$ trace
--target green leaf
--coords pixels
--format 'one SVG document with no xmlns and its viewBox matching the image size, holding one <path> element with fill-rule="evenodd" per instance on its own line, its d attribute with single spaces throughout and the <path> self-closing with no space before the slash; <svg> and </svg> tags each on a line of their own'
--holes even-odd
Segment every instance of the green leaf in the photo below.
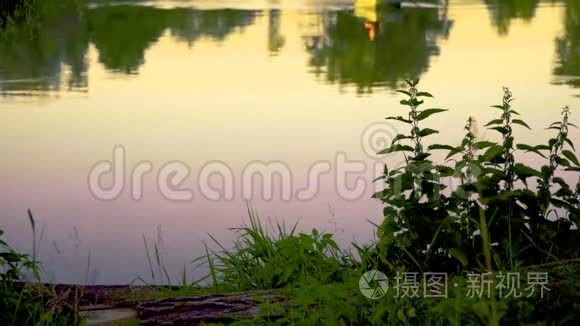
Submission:
<svg viewBox="0 0 580 326">
<path fill-rule="evenodd" d="M 508 133 L 508 132 L 507 128 L 503 127 L 494 127 L 489 129 L 494 130 L 495 130 L 499 132 L 503 135 Z"/>
<path fill-rule="evenodd" d="M 571 206 L 568 202 L 555 198 L 551 198 L 550 201 L 553 205 L 557 207 L 569 209 L 572 208 L 572 204 Z"/>
<path fill-rule="evenodd" d="M 580 167 L 568 167 L 570 168 L 565 168 L 564 171 L 567 171 L 580 172 Z"/>
<path fill-rule="evenodd" d="M 518 177 L 523 177 L 525 178 L 531 176 L 541 177 L 541 173 L 538 171 L 532 168 L 520 163 L 516 163 L 513 168 Z"/>
<path fill-rule="evenodd" d="M 431 155 L 430 153 L 422 153 L 414 157 L 410 157 L 410 159 L 416 161 L 420 161 L 425 159 Z"/>
<path fill-rule="evenodd" d="M 467 266 L 468 262 L 467 256 L 465 253 L 465 252 L 458 248 L 452 248 L 448 250 L 449 254 L 455 258 L 460 261 L 463 266 Z"/>
<path fill-rule="evenodd" d="M 454 150 L 455 148 L 455 147 L 448 145 L 437 144 L 433 144 L 433 145 L 428 146 L 428 150 Z"/>
<path fill-rule="evenodd" d="M 436 134 L 440 132 L 438 131 L 433 129 L 427 128 L 420 130 L 418 134 L 421 137 L 425 137 L 432 134 Z"/>
<path fill-rule="evenodd" d="M 340 249 L 338 245 L 334 240 L 330 239 L 327 242 L 330 247 L 335 250 L 339 251 Z"/>
<path fill-rule="evenodd" d="M 439 166 L 436 166 L 436 171 L 440 173 L 442 177 L 445 177 L 450 176 L 454 173 L 454 169 L 453 169 L 450 167 L 441 165 L 437 165 Z"/>
<path fill-rule="evenodd" d="M 427 92 L 418 92 L 416 96 L 419 97 L 423 96 L 424 97 L 431 97 L 431 98 L 434 96 Z"/>
<path fill-rule="evenodd" d="M 563 158 L 557 156 L 553 158 L 555 159 L 555 160 L 557 164 L 570 168 L 568 167 L 572 167 L 571 166 L 569 162 L 569 161 Z"/>
<path fill-rule="evenodd" d="M 382 176 L 379 176 L 372 180 L 371 182 L 373 182 L 373 183 L 380 180 L 386 179 L 386 176 L 384 175 L 380 175 Z"/>
<path fill-rule="evenodd" d="M 573 162 L 576 166 L 580 166 L 580 163 L 577 158 L 575 154 L 569 150 L 563 150 L 562 153 L 569 161 Z"/>
<path fill-rule="evenodd" d="M 575 148 L 573 143 L 570 139 L 566 138 L 565 137 L 564 141 L 569 144 L 571 148 L 575 151 Z"/>
<path fill-rule="evenodd" d="M 393 145 L 400 140 L 405 139 L 410 139 L 413 137 L 409 136 L 403 134 L 399 134 L 393 138 L 392 142 L 391 144 Z"/>
<path fill-rule="evenodd" d="M 413 123 L 412 122 L 411 120 L 406 119 L 401 116 L 396 116 L 398 117 L 388 117 L 385 119 L 390 120 L 395 120 L 409 124 Z"/>
<path fill-rule="evenodd" d="M 509 110 L 510 113 L 517 115 L 522 115 L 520 113 L 514 110 Z"/>
<path fill-rule="evenodd" d="M 554 183 L 558 184 L 562 188 L 570 189 L 570 187 L 563 178 L 559 177 L 554 177 L 553 179 Z"/>
<path fill-rule="evenodd" d="M 417 98 L 413 98 L 409 100 L 409 104 L 414 106 L 416 107 L 424 103 L 424 101 L 422 100 L 418 100 Z"/>
<path fill-rule="evenodd" d="M 501 124 L 503 121 L 500 119 L 495 119 L 489 122 L 485 125 L 486 127 L 494 124 Z"/>
<path fill-rule="evenodd" d="M 513 123 L 521 125 L 531 130 L 531 129 L 523 120 L 517 119 L 513 119 L 512 121 Z"/>
<path fill-rule="evenodd" d="M 413 152 L 413 148 L 410 146 L 406 145 L 396 144 L 396 145 L 386 148 L 376 154 L 382 155 L 380 154 L 382 154 L 393 153 L 391 152 L 406 151 Z"/>
<path fill-rule="evenodd" d="M 474 144 L 474 147 L 477 149 L 483 149 L 492 146 L 497 144 L 495 142 L 487 141 L 479 141 Z"/>
<path fill-rule="evenodd" d="M 415 107 L 421 104 L 416 98 L 412 98 L 408 99 L 404 99 L 400 101 L 401 106 L 402 105 L 409 106 L 415 106 Z"/>
<path fill-rule="evenodd" d="M 412 79 L 414 80 L 409 79 L 404 81 L 411 87 L 415 87 L 419 82 L 419 79 Z"/>
<path fill-rule="evenodd" d="M 493 105 L 490 107 L 495 108 L 502 109 L 503 110 L 504 109 L 503 105 Z"/>
<path fill-rule="evenodd" d="M 407 317 L 405 315 L 403 310 L 401 309 L 397 310 L 397 311 L 396 315 L 401 322 L 406 323 L 407 321 Z"/>
<path fill-rule="evenodd" d="M 455 147 L 454 149 L 450 151 L 446 157 L 446 159 L 447 159 L 456 154 L 460 153 L 463 149 L 463 148 L 459 146 L 460 147 Z"/>
<path fill-rule="evenodd" d="M 386 197 L 388 193 L 388 190 L 382 190 L 375 193 L 371 196 L 371 198 L 380 199 Z"/>
<path fill-rule="evenodd" d="M 15 252 L 11 251 L 9 252 L 0 252 L 0 258 L 4 259 L 9 262 L 18 262 L 26 257 L 25 255 L 21 255 Z"/>
<path fill-rule="evenodd" d="M 545 158 L 547 158 L 544 154 L 539 151 L 537 147 L 535 147 L 525 144 L 516 144 L 516 148 L 522 150 L 529 152 L 533 152 Z"/>
<path fill-rule="evenodd" d="M 411 97 L 411 93 L 407 91 L 403 90 L 397 90 L 397 92 L 404 94 L 410 97 Z"/>
<path fill-rule="evenodd" d="M 487 161 L 491 160 L 503 152 L 503 147 L 499 145 L 495 145 L 488 148 L 488 150 L 482 155 L 483 160 Z"/>
<path fill-rule="evenodd" d="M 423 120 L 434 114 L 446 111 L 448 110 L 444 109 L 433 108 L 431 109 L 427 109 L 422 111 L 418 114 L 416 119 L 419 121 Z"/>
</svg>

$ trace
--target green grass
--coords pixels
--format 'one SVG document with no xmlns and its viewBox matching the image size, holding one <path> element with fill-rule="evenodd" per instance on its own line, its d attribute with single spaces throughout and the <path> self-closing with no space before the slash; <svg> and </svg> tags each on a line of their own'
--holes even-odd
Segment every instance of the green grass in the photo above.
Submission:
<svg viewBox="0 0 580 326">
<path fill-rule="evenodd" d="M 275 224 L 275 232 L 268 232 L 262 225 L 258 216 L 249 209 L 248 224 L 233 230 L 237 237 L 234 250 L 228 250 L 212 237 L 214 242 L 220 250 L 215 252 L 206 245 L 207 255 L 194 260 L 194 263 L 206 263 L 210 273 L 198 281 L 209 281 L 212 288 L 226 288 L 232 290 L 269 289 L 291 286 L 307 277 L 314 277 L 324 284 L 343 281 L 348 275 L 353 267 L 351 257 L 342 255 L 331 234 L 321 233 L 314 229 L 311 233 L 300 233 L 296 231 L 296 224 L 288 230 L 284 224 Z"/>
<path fill-rule="evenodd" d="M 248 224 L 238 230 L 237 243 L 232 251 L 220 246 L 221 252 L 211 252 L 203 258 L 212 270 L 206 278 L 215 278 L 209 289 L 232 291 L 279 288 L 288 299 L 285 303 L 260 303 L 260 315 L 254 319 L 237 321 L 234 325 L 257 325 L 280 324 L 313 325 L 397 325 L 414 324 L 418 325 L 511 324 L 522 324 L 540 321 L 534 313 L 539 307 L 537 297 L 516 299 L 497 299 L 494 315 L 488 309 L 491 300 L 484 298 L 467 298 L 467 276 L 455 274 L 450 281 L 449 298 L 397 298 L 394 288 L 390 288 L 386 295 L 378 300 L 371 300 L 361 295 L 359 288 L 359 277 L 372 266 L 362 264 L 377 254 L 375 250 L 360 251 L 361 259 L 355 259 L 351 255 L 333 248 L 331 254 L 305 244 L 304 251 L 313 251 L 308 255 L 303 255 L 300 235 L 311 237 L 321 234 L 315 230 L 311 234 L 297 233 L 296 226 L 287 231 L 279 224 L 276 232 L 267 232 L 255 214 L 250 212 Z M 551 271 L 561 270 L 558 282 L 566 282 L 564 290 L 556 295 L 559 299 L 551 298 L 540 302 L 554 305 L 550 308 L 561 311 L 579 299 L 578 294 L 580 287 L 579 268 L 573 266 L 557 265 Z M 340 277 L 329 277 L 326 259 L 332 259 Z M 289 277 L 284 266 L 292 265 L 293 276 Z M 284 252 L 288 242 L 293 243 L 289 252 Z M 322 256 L 326 258 L 314 261 L 310 258 Z M 547 314 L 545 321 L 555 317 Z M 562 301 L 561 295 L 571 295 Z M 309 271 L 301 273 L 302 269 Z"/>
<path fill-rule="evenodd" d="M 325 246 L 309 246 L 310 240 L 305 243 L 299 241 L 305 238 L 331 238 L 313 230 L 310 234 L 298 233 L 295 225 L 288 231 L 281 225 L 277 225 L 277 232 L 269 232 L 263 227 L 255 213 L 250 211 L 248 224 L 236 230 L 237 234 L 237 243 L 231 251 L 218 244 L 220 251 L 211 252 L 199 260 L 205 259 L 211 270 L 206 278 L 212 279 L 210 290 L 230 291 L 279 288 L 289 298 L 287 303 L 274 303 L 264 302 L 259 305 L 261 310 L 259 317 L 249 320 L 239 320 L 235 325 L 293 324 L 300 325 L 403 325 L 407 324 L 426 325 L 451 325 L 526 324 L 532 322 L 554 321 L 556 317 L 549 310 L 564 311 L 569 307 L 578 306 L 580 284 L 579 267 L 571 265 L 555 265 L 550 271 L 559 271 L 558 279 L 552 282 L 551 287 L 563 281 L 558 291 L 563 291 L 543 301 L 536 297 L 515 299 L 511 298 L 497 299 L 495 313 L 488 310 L 491 300 L 484 298 L 467 298 L 467 278 L 465 274 L 450 276 L 449 298 L 397 298 L 394 288 L 390 288 L 386 295 L 378 300 L 371 300 L 361 295 L 359 288 L 359 277 L 367 270 L 372 268 L 372 263 L 362 263 L 373 260 L 377 253 L 376 249 L 359 250 L 360 258 L 356 259 L 351 255 L 330 246 L 328 252 L 321 250 Z M 535 312 L 539 309 L 538 302 L 552 307 L 545 309 L 544 321 Z M 333 260 L 329 271 L 326 259 Z M 287 243 L 292 243 L 290 251 L 286 252 Z M 286 267 L 290 265 L 292 273 L 286 273 Z M 325 257 L 320 260 L 311 257 Z M 568 312 L 569 319 L 574 317 Z"/>
</svg>

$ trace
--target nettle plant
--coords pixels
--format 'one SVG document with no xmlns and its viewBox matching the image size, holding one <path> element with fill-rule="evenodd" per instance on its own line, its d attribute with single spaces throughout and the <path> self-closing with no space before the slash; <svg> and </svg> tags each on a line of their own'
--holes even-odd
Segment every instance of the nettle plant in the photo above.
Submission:
<svg viewBox="0 0 580 326">
<path fill-rule="evenodd" d="M 577 180 L 575 185 L 568 184 L 560 171 L 576 179 L 580 164 L 574 152 L 574 145 L 568 135 L 568 128 L 575 127 L 569 120 L 570 108 L 563 108 L 561 121 L 555 122 L 547 128 L 555 131 L 555 136 L 544 145 L 516 144 L 513 134 L 513 126 L 530 128 L 512 107 L 512 93 L 505 87 L 502 104 L 493 106 L 501 111 L 499 116 L 485 126 L 501 134 L 501 142 L 479 140 L 474 129 L 474 119 L 469 117 L 465 126 L 465 135 L 459 146 L 443 144 L 426 144 L 425 139 L 439 131 L 422 127 L 423 122 L 434 114 L 447 111 L 443 109 L 420 109 L 431 94 L 417 90 L 418 80 L 408 81 L 409 89 L 398 91 L 409 97 L 400 103 L 408 108 L 408 116 L 395 116 L 386 118 L 406 124 L 410 128 L 409 133 L 396 135 L 390 146 L 378 154 L 403 153 L 406 164 L 390 171 L 386 165 L 384 174 L 375 181 L 385 182 L 385 189 L 373 195 L 384 203 L 384 221 L 379 227 L 379 240 L 377 247 L 381 264 L 388 270 L 438 271 L 457 272 L 478 269 L 510 269 L 578 257 L 580 240 L 578 228 L 580 213 L 579 202 L 580 186 Z M 517 161 L 517 151 L 534 153 L 546 163 L 539 170 Z M 443 150 L 449 153 L 442 163 L 432 162 L 432 153 Z"/>
</svg>

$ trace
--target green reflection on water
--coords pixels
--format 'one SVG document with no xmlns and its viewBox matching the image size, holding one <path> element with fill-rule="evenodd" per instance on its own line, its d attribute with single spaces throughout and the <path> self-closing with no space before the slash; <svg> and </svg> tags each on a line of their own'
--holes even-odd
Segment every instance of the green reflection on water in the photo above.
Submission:
<svg viewBox="0 0 580 326">
<path fill-rule="evenodd" d="M 227 36 L 255 23 L 258 17 L 264 13 L 260 10 L 226 10 L 163 9 L 151 7 L 125 5 L 68 10 L 60 8 L 47 12 L 31 37 L 27 28 L 12 33 L 0 43 L 0 95 L 43 95 L 49 91 L 61 91 L 66 90 L 85 91 L 89 88 L 87 55 L 90 43 L 98 51 L 98 60 L 107 69 L 118 74 L 137 74 L 145 61 L 145 53 L 167 30 L 175 41 L 192 44 L 203 37 L 226 43 Z M 444 7 L 428 9 L 367 8 L 363 11 L 356 10 L 334 11 L 321 10 L 317 14 L 322 27 L 318 34 L 302 35 L 309 59 L 306 68 L 324 81 L 341 85 L 354 85 L 359 93 L 369 93 L 378 87 L 396 88 L 403 79 L 419 77 L 428 70 L 431 58 L 441 54 L 440 40 L 447 38 L 454 24 L 448 17 L 447 1 L 443 1 Z M 564 2 L 565 10 L 563 17 L 564 34 L 555 40 L 556 59 L 553 74 L 559 78 L 556 82 L 580 88 L 580 1 L 569 0 Z M 491 20 L 500 35 L 508 35 L 510 23 L 514 18 L 528 20 L 534 19 L 539 0 L 482 0 L 490 14 Z M 266 49 L 272 56 L 282 52 L 287 41 L 280 23 L 283 9 L 268 9 Z"/>
<path fill-rule="evenodd" d="M 557 65 L 554 71 L 554 75 L 564 76 L 566 83 L 575 87 L 580 87 L 580 1 L 573 0 L 569 0 L 566 4 L 564 19 L 564 35 L 556 39 Z"/>
<path fill-rule="evenodd" d="M 209 37 L 218 41 L 222 41 L 237 28 L 251 24 L 255 16 L 253 11 L 227 10 L 215 10 L 201 11 L 185 9 L 174 9 L 168 10 L 145 7 L 124 6 L 120 7 L 103 7 L 87 12 L 87 25 L 91 38 L 99 52 L 99 61 L 109 69 L 129 73 L 135 73 L 144 62 L 144 56 L 145 50 L 155 43 L 165 30 L 169 29 L 171 33 L 177 40 L 192 43 L 201 37 Z"/>
<path fill-rule="evenodd" d="M 356 84 L 358 93 L 372 92 L 373 86 L 384 85 L 394 89 L 404 79 L 418 77 L 428 69 L 430 56 L 439 55 L 440 49 L 437 43 L 439 38 L 447 36 L 452 23 L 445 18 L 446 8 L 441 13 L 437 10 L 395 9 L 387 9 L 376 11 L 376 22 L 349 12 L 328 13 L 324 19 L 324 35 L 306 37 L 306 46 L 311 55 L 310 65 L 314 67 L 314 74 L 325 75 L 327 80 L 331 82 Z"/>
<path fill-rule="evenodd" d="M 179 41 L 192 43 L 203 36 L 221 42 L 232 32 L 253 22 L 256 12 L 243 10 L 210 10 L 204 11 L 185 9 L 164 9 L 136 6 L 112 6 L 84 10 L 80 12 L 58 10 L 47 12 L 32 36 L 27 29 L 22 29 L 21 33 L 15 32 L 0 43 L 0 89 L 2 93 L 15 92 L 19 95 L 25 95 L 31 91 L 58 91 L 63 89 L 63 84 L 78 90 L 87 88 L 87 52 L 91 41 L 98 51 L 99 61 L 109 70 L 122 73 L 135 74 L 144 62 L 145 51 L 167 30 Z M 62 69 L 64 65 L 70 67 L 71 75 L 65 77 Z"/>
<path fill-rule="evenodd" d="M 0 42 L 0 81 L 7 80 L 12 81 L 0 84 L 0 91 L 15 91 L 24 92 L 34 90 L 38 91 L 47 90 L 60 90 L 62 86 L 60 77 L 63 72 L 63 65 L 67 65 L 71 72 L 65 83 L 70 88 L 84 88 L 87 84 L 86 72 L 87 68 L 86 55 L 88 47 L 89 37 L 86 29 L 81 27 L 83 23 L 82 17 L 75 12 L 50 12 L 35 31 L 34 35 L 29 35 L 29 30 L 25 28 L 16 32 Z"/>
<path fill-rule="evenodd" d="M 539 2 L 539 0 L 484 0 L 489 10 L 493 25 L 496 27 L 500 35 L 508 35 L 510 24 L 513 19 L 522 19 L 526 21 L 532 20 L 535 16 L 536 9 Z"/>
</svg>

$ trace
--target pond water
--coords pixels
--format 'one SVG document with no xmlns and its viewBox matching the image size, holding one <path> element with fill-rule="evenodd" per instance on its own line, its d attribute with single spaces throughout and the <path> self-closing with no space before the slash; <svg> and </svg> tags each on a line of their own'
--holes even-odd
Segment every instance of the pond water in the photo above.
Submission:
<svg viewBox="0 0 580 326">
<path fill-rule="evenodd" d="M 560 117 L 560 109 L 567 105 L 580 110 L 580 1 L 496 0 L 443 0 L 439 8 L 375 8 L 372 1 L 263 0 L 161 1 L 96 2 L 79 11 L 57 10 L 47 12 L 34 37 L 18 34 L 0 42 L 0 225 L 15 248 L 32 252 L 33 239 L 26 211 L 31 208 L 36 218 L 36 250 L 48 281 L 97 284 L 128 283 L 138 277 L 153 283 L 149 270 L 144 239 L 151 250 L 157 242 L 161 259 L 174 280 L 180 280 L 184 265 L 191 279 L 202 274 L 188 263 L 204 253 L 202 240 L 214 249 L 208 233 L 228 247 L 232 245 L 232 229 L 246 221 L 248 204 L 266 221 L 298 222 L 301 230 L 317 229 L 334 233 L 341 245 L 373 241 L 373 222 L 381 221 L 381 204 L 369 197 L 375 191 L 370 182 L 384 163 L 398 165 L 403 158 L 373 156 L 402 126 L 386 123 L 384 116 L 405 114 L 395 90 L 403 85 L 405 78 L 421 77 L 421 88 L 435 95 L 428 105 L 450 109 L 426 124 L 441 131 L 435 140 L 458 144 L 469 115 L 480 121 L 480 138 L 495 138 L 482 125 L 498 113 L 488 106 L 501 102 L 502 86 L 509 86 L 516 98 L 515 107 L 535 131 L 518 129 L 517 136 L 528 143 L 541 143 L 547 134 L 542 128 Z M 104 160 L 120 169 L 96 179 L 108 167 Z"/>
</svg>

